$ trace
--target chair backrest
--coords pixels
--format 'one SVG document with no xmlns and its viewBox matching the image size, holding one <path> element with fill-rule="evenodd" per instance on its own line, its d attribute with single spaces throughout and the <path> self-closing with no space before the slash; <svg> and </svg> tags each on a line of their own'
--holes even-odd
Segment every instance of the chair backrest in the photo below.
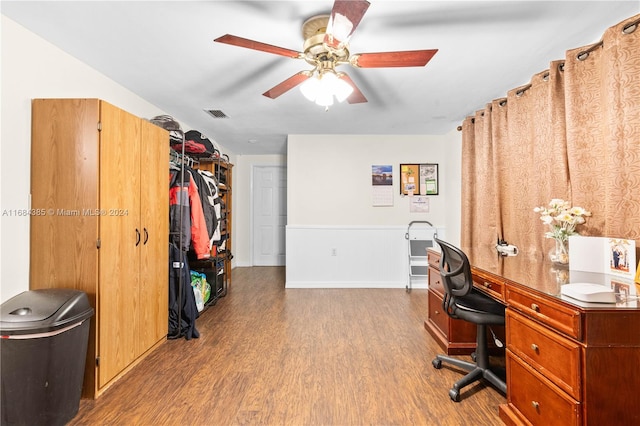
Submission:
<svg viewBox="0 0 640 426">
<path fill-rule="evenodd" d="M 449 315 L 453 314 L 455 302 L 456 298 L 465 296 L 471 292 L 473 288 L 470 263 L 465 253 L 458 248 L 446 242 L 434 237 L 441 249 L 440 266 L 439 268 L 446 294 L 443 302 L 443 306 Z"/>
</svg>

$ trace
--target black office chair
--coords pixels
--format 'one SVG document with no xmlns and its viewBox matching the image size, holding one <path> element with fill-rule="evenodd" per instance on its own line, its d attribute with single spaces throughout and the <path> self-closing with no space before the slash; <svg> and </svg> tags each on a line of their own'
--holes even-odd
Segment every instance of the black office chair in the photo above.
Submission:
<svg viewBox="0 0 640 426">
<path fill-rule="evenodd" d="M 495 372 L 490 369 L 487 339 L 487 325 L 505 325 L 505 307 L 500 303 L 473 288 L 470 263 L 464 252 L 458 248 L 444 241 L 434 238 L 441 248 L 440 271 L 445 291 L 443 302 L 443 308 L 450 317 L 471 322 L 477 324 L 476 348 L 474 357 L 475 363 L 465 361 L 444 355 L 437 355 L 432 364 L 437 369 L 441 369 L 443 361 L 470 372 L 455 383 L 449 391 L 450 398 L 455 402 L 460 402 L 460 389 L 483 378 L 506 394 L 506 384 Z"/>
</svg>

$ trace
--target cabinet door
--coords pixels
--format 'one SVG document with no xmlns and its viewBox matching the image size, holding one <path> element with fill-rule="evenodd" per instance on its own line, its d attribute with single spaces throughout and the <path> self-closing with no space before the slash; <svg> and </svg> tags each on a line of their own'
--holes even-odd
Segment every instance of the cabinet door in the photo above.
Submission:
<svg viewBox="0 0 640 426">
<path fill-rule="evenodd" d="M 98 218 L 87 213 L 98 207 L 97 167 L 98 163 L 98 131 L 99 109 L 97 100 L 35 99 L 32 103 L 31 208 L 38 212 L 30 217 L 30 289 L 72 286 L 87 293 L 94 307 L 97 260 L 96 242 L 98 235 Z"/>
<path fill-rule="evenodd" d="M 140 119 L 105 102 L 101 102 L 100 163 L 99 167 L 100 233 L 101 246 L 99 252 L 99 290 L 98 303 L 100 308 L 99 341 L 98 352 L 100 359 L 98 388 L 103 386 L 132 362 L 136 357 L 136 331 L 139 326 L 139 266 L 140 246 L 143 236 L 139 226 L 140 210 Z"/>
<path fill-rule="evenodd" d="M 168 144 L 169 135 L 164 129 L 142 120 L 140 159 L 141 165 L 141 183 L 139 196 L 141 212 L 142 240 L 140 252 L 140 301 L 139 318 L 140 326 L 137 353 L 142 354 L 157 342 L 166 337 L 168 330 L 168 242 L 169 217 L 168 176 L 169 155 Z"/>
<path fill-rule="evenodd" d="M 96 243 L 99 236 L 99 216 L 92 214 L 99 207 L 98 192 L 99 139 L 98 125 L 99 119 L 99 101 L 95 99 L 33 99 L 32 104 L 31 181 L 31 208 L 40 213 L 31 216 L 30 239 L 30 273 L 29 286 L 31 290 L 47 288 L 73 288 L 86 292 L 96 314 L 92 317 L 87 351 L 84 396 L 93 397 L 95 390 L 95 358 L 97 343 L 95 328 L 99 321 L 100 315 L 97 303 L 99 255 Z"/>
</svg>

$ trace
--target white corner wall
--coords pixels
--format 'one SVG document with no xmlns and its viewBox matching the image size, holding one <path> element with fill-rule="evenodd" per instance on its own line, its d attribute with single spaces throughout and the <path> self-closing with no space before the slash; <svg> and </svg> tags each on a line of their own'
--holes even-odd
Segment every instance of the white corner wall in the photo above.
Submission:
<svg viewBox="0 0 640 426">
<path fill-rule="evenodd" d="M 378 135 L 289 135 L 287 195 L 288 214 L 287 237 L 287 287 L 405 287 L 408 274 L 408 245 L 404 236 L 411 221 L 429 221 L 439 229 L 439 234 L 455 244 L 459 243 L 460 225 L 460 133 L 454 130 L 444 136 Z M 430 209 L 428 213 L 410 213 L 410 198 L 399 194 L 399 167 L 400 163 L 439 163 L 439 196 L 429 196 Z M 373 207 L 372 202 L 371 174 L 373 165 L 392 165 L 394 178 L 392 207 Z"/>
</svg>

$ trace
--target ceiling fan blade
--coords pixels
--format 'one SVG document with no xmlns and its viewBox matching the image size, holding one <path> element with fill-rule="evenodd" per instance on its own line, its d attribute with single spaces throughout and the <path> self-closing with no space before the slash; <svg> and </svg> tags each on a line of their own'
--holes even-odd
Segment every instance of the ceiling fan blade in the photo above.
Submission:
<svg viewBox="0 0 640 426">
<path fill-rule="evenodd" d="M 326 34 L 323 42 L 332 48 L 339 49 L 346 45 L 357 27 L 368 8 L 370 4 L 368 0 L 336 0 L 332 9 L 331 15 L 327 25 Z"/>
<path fill-rule="evenodd" d="M 301 52 L 264 43 L 228 34 L 226 34 L 214 40 L 216 42 L 257 50 L 292 58 L 299 58 L 303 56 Z"/>
<path fill-rule="evenodd" d="M 265 92 L 263 95 L 272 99 L 276 98 L 307 80 L 312 74 L 310 71 L 301 71 L 287 79 Z"/>
<path fill-rule="evenodd" d="M 356 85 L 353 81 L 347 74 L 343 73 L 338 74 L 339 79 L 343 80 L 349 84 L 353 88 L 353 92 L 349 96 L 346 101 L 350 104 L 359 103 L 364 103 L 368 101 L 363 94 Z"/>
<path fill-rule="evenodd" d="M 394 52 L 366 53 L 353 55 L 350 60 L 353 66 L 363 68 L 399 67 L 414 67 L 426 65 L 439 49 L 429 50 L 400 51 Z"/>
</svg>

